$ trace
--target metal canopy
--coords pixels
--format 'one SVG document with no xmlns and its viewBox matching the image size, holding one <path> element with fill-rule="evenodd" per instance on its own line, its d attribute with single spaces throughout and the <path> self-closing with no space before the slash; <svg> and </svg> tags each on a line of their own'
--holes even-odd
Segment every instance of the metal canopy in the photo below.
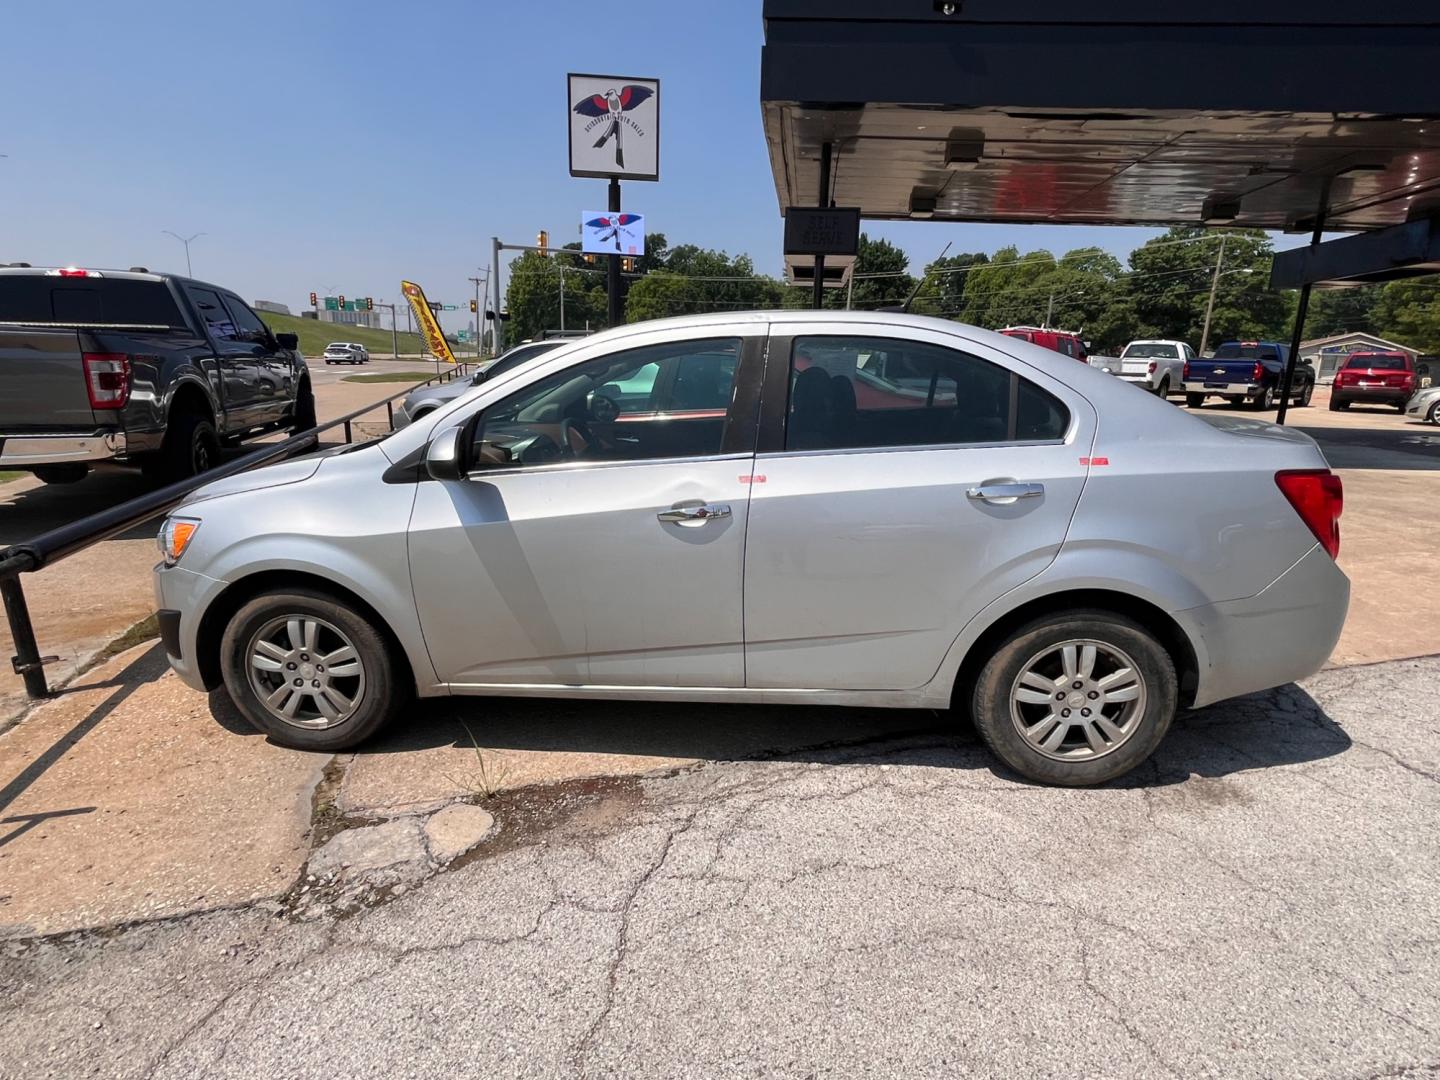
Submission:
<svg viewBox="0 0 1440 1080">
<path fill-rule="evenodd" d="M 948 17 L 934 0 L 766 0 L 761 85 L 763 119 L 780 206 L 816 204 L 821 146 L 833 144 L 832 202 L 861 208 L 867 218 L 1145 225 L 1228 224 L 1294 231 L 1310 229 L 1328 177 L 1328 230 L 1376 230 L 1440 212 L 1440 82 L 1433 73 L 1440 50 L 1440 5 L 1430 0 L 1392 0 L 1368 5 L 1322 0 L 1208 0 L 1180 12 L 1153 0 L 1110 0 L 1098 14 L 1066 0 L 960 0 Z"/>
</svg>

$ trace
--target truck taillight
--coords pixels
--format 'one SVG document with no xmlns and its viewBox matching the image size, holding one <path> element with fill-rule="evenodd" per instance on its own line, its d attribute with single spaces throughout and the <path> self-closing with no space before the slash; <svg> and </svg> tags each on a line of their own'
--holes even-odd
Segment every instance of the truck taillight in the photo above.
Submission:
<svg viewBox="0 0 1440 1080">
<path fill-rule="evenodd" d="M 1274 474 L 1277 485 L 1300 517 L 1332 558 L 1337 557 L 1340 546 L 1339 520 L 1343 511 L 1343 486 L 1341 480 L 1328 469 L 1284 470 Z"/>
<path fill-rule="evenodd" d="M 1191 365 L 1189 361 L 1186 361 L 1183 366 L 1182 371 L 1182 381 L 1189 381 L 1191 378 Z"/>
<path fill-rule="evenodd" d="M 1158 365 L 1156 361 L 1152 360 L 1147 367 L 1147 374 L 1152 376 L 1156 373 Z"/>
<path fill-rule="evenodd" d="M 1257 361 L 1254 365 L 1252 372 L 1252 381 L 1258 383 L 1263 380 L 1265 371 L 1263 364 Z"/>
<path fill-rule="evenodd" d="M 130 368 L 130 358 L 124 354 L 84 353 L 82 357 L 90 403 L 93 410 L 115 410 L 123 408 L 127 404 L 131 389 Z"/>
</svg>

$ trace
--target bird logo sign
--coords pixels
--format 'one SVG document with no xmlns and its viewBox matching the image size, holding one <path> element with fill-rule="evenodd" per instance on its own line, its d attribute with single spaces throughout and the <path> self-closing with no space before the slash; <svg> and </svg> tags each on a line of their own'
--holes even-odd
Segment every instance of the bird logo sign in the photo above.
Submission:
<svg viewBox="0 0 1440 1080">
<path fill-rule="evenodd" d="M 602 76 L 582 76 L 570 75 L 571 125 L 571 174 L 639 179 L 658 179 L 658 83 L 652 80 L 629 81 Z"/>
<path fill-rule="evenodd" d="M 631 213 L 609 212 L 593 212 L 582 216 L 582 251 L 587 254 L 606 254 L 643 255 L 645 248 L 645 235 L 643 215 Z"/>
</svg>

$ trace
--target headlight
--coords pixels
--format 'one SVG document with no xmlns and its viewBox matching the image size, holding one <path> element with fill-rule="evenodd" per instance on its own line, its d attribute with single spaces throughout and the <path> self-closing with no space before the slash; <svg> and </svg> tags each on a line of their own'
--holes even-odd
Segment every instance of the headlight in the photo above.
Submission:
<svg viewBox="0 0 1440 1080">
<path fill-rule="evenodd" d="M 181 557 L 190 543 L 200 524 L 199 520 L 180 517 L 169 517 L 163 524 L 158 537 L 158 544 L 165 564 L 173 566 Z"/>
</svg>

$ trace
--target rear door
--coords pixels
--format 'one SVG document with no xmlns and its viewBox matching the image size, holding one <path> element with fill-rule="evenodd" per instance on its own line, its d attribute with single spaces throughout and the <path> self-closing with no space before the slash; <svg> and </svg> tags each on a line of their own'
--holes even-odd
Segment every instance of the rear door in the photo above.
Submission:
<svg viewBox="0 0 1440 1080">
<path fill-rule="evenodd" d="M 1042 372 L 993 349 L 928 329 L 817 323 L 784 325 L 795 336 L 773 337 L 769 343 L 759 453 L 755 462 L 745 566 L 746 685 L 761 688 L 912 690 L 930 681 L 962 627 L 987 604 L 1045 569 L 1058 553 L 1083 486 L 1095 425 L 1094 411 L 1082 397 Z"/>
<path fill-rule="evenodd" d="M 216 291 L 199 285 L 185 285 L 186 292 L 215 350 L 220 375 L 223 408 L 222 429 L 228 431 L 254 426 L 260 411 L 260 368 L 253 344 L 242 337 L 233 317 Z"/>
</svg>

